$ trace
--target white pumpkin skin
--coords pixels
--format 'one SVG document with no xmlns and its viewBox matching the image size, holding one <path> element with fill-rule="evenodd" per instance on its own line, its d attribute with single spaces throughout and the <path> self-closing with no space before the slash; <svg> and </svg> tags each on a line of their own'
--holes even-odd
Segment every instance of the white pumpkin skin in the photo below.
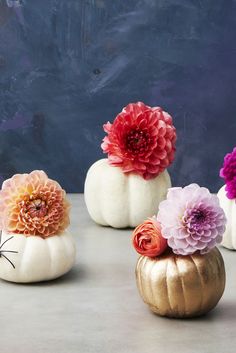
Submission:
<svg viewBox="0 0 236 353">
<path fill-rule="evenodd" d="M 75 261 L 76 250 L 74 241 L 71 235 L 66 232 L 62 234 L 49 237 L 45 239 L 38 236 L 31 236 L 27 237 L 20 234 L 6 233 L 2 232 L 1 245 L 2 245 L 4 241 L 12 237 L 14 237 L 9 240 L 2 246 L 1 250 L 6 250 L 17 251 L 17 253 L 3 252 L 1 253 L 9 258 L 14 265 L 15 269 L 2 255 L 0 258 L 0 278 L 8 281 L 20 283 L 27 283 L 51 280 L 59 277 L 68 272 L 72 267 Z"/>
<path fill-rule="evenodd" d="M 86 176 L 84 193 L 86 205 L 89 213 L 91 217 L 96 223 L 107 226 L 111 226 L 115 228 L 135 227 L 148 217 L 152 216 L 157 213 L 159 204 L 166 196 L 168 188 L 172 186 L 169 174 L 166 170 L 155 178 L 149 180 L 145 180 L 140 176 L 132 173 L 128 174 L 123 173 L 122 169 L 118 167 L 113 167 L 108 164 L 108 159 L 101 159 L 94 163 L 90 168 Z"/>
<path fill-rule="evenodd" d="M 227 248 L 230 249 L 236 250 L 236 200 L 234 199 L 230 199 L 226 196 L 225 185 L 219 190 L 219 191 L 217 195 L 219 199 L 221 207 L 222 207 L 225 213 L 227 219 L 226 230 L 223 236 L 222 245 Z"/>
</svg>

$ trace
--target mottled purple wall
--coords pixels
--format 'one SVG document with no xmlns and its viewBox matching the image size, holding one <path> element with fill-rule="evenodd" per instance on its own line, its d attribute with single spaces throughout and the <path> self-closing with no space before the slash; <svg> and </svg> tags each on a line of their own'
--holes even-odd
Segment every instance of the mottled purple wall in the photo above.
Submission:
<svg viewBox="0 0 236 353">
<path fill-rule="evenodd" d="M 108 120 L 112 120 L 125 104 L 141 100 L 150 105 L 160 105 L 172 114 L 178 130 L 178 140 L 176 160 L 171 169 L 174 185 L 183 185 L 195 181 L 216 191 L 222 183 L 217 174 L 225 153 L 231 150 L 236 143 L 236 1 L 214 0 L 118 0 L 0 0 L 0 174 L 2 180 L 17 172 L 26 172 L 35 169 L 44 169 L 51 177 L 56 179 L 70 192 L 82 191 L 86 172 L 90 164 L 103 156 L 99 146 L 103 135 L 102 124 Z"/>
</svg>

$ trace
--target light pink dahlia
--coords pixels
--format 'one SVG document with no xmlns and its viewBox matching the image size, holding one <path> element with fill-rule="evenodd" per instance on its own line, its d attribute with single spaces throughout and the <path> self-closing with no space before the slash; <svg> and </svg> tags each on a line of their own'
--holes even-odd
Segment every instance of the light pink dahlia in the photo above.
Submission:
<svg viewBox="0 0 236 353">
<path fill-rule="evenodd" d="M 150 179 L 155 177 L 162 172 L 171 164 L 174 159 L 176 135 L 176 131 L 173 125 L 171 116 L 159 107 L 150 107 L 141 102 L 128 104 L 117 116 L 112 124 L 108 122 L 103 128 L 108 135 L 103 139 L 102 148 L 104 153 L 108 153 L 108 160 L 111 166 L 121 167 L 124 173 L 128 173 L 132 172 L 140 175 L 145 179 Z"/>
<path fill-rule="evenodd" d="M 198 251 L 203 254 L 211 250 L 216 244 L 221 242 L 223 233 L 225 232 L 226 218 L 223 210 L 219 204 L 219 200 L 217 196 L 210 193 L 208 189 L 195 184 L 191 184 L 183 188 L 179 187 L 169 189 L 166 200 L 162 201 L 159 206 L 158 219 L 161 224 L 163 237 L 167 239 L 168 245 L 172 248 L 174 253 L 182 255 L 188 255 Z"/>
<path fill-rule="evenodd" d="M 27 236 L 36 235 L 40 236 L 44 238 L 62 233 L 69 224 L 69 204 L 66 198 L 66 193 L 56 181 L 49 179 L 43 171 L 36 171 L 26 174 L 16 174 L 11 178 L 3 182 L 2 189 L 0 192 L 0 229 L 17 234 L 23 234 Z"/>
</svg>

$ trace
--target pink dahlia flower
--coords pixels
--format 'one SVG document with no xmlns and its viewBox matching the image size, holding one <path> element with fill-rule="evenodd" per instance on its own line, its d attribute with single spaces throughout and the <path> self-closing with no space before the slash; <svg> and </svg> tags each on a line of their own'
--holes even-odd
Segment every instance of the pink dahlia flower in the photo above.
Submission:
<svg viewBox="0 0 236 353">
<path fill-rule="evenodd" d="M 224 162 L 223 166 L 220 171 L 220 176 L 225 179 L 226 186 L 225 188 L 227 197 L 230 199 L 235 199 L 236 197 L 236 147 L 235 147 L 232 152 L 227 154 L 224 158 Z"/>
<path fill-rule="evenodd" d="M 121 167 L 124 173 L 128 173 L 132 172 L 140 175 L 145 179 L 150 179 L 155 177 L 166 169 L 174 159 L 175 150 L 176 132 L 175 128 L 172 123 L 172 119 L 170 115 L 162 110 L 160 107 L 150 107 L 141 102 L 128 104 L 117 116 L 112 124 L 108 122 L 104 127 L 104 131 L 109 135 L 104 138 L 101 146 L 104 152 L 108 154 L 108 160 L 111 166 Z"/>
<path fill-rule="evenodd" d="M 50 180 L 43 171 L 39 171 L 35 170 L 29 174 L 16 174 L 11 178 L 3 182 L 2 189 L 0 192 L 0 226 L 2 230 L 19 234 L 23 234 L 27 236 L 36 235 L 40 236 L 44 238 L 62 233 L 69 224 L 69 204 L 66 198 L 66 194 L 65 192 L 56 181 Z"/>
<path fill-rule="evenodd" d="M 158 219 L 161 224 L 163 237 L 167 239 L 168 245 L 172 248 L 174 253 L 182 255 L 188 255 L 198 251 L 202 254 L 211 250 L 216 244 L 221 242 L 223 234 L 225 230 L 226 218 L 224 212 L 220 206 L 218 197 L 210 193 L 208 189 L 195 184 L 192 184 L 183 188 L 178 187 L 169 189 L 166 200 L 162 201 L 159 206 Z"/>
</svg>

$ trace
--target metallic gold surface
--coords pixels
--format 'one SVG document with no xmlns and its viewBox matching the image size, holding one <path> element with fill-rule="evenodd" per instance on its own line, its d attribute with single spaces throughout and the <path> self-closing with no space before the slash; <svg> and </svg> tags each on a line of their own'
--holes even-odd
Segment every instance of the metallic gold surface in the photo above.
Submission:
<svg viewBox="0 0 236 353">
<path fill-rule="evenodd" d="M 216 247 L 208 253 L 204 255 L 196 254 L 189 256 L 176 255 L 169 251 L 156 258 L 150 258 L 142 255 L 138 260 L 136 267 L 136 277 L 138 289 L 144 302 L 149 305 L 150 309 L 159 315 L 169 317 L 184 318 L 198 316 L 206 313 L 215 307 L 224 292 L 225 284 L 225 273 L 224 262 L 220 252 Z"/>
</svg>

